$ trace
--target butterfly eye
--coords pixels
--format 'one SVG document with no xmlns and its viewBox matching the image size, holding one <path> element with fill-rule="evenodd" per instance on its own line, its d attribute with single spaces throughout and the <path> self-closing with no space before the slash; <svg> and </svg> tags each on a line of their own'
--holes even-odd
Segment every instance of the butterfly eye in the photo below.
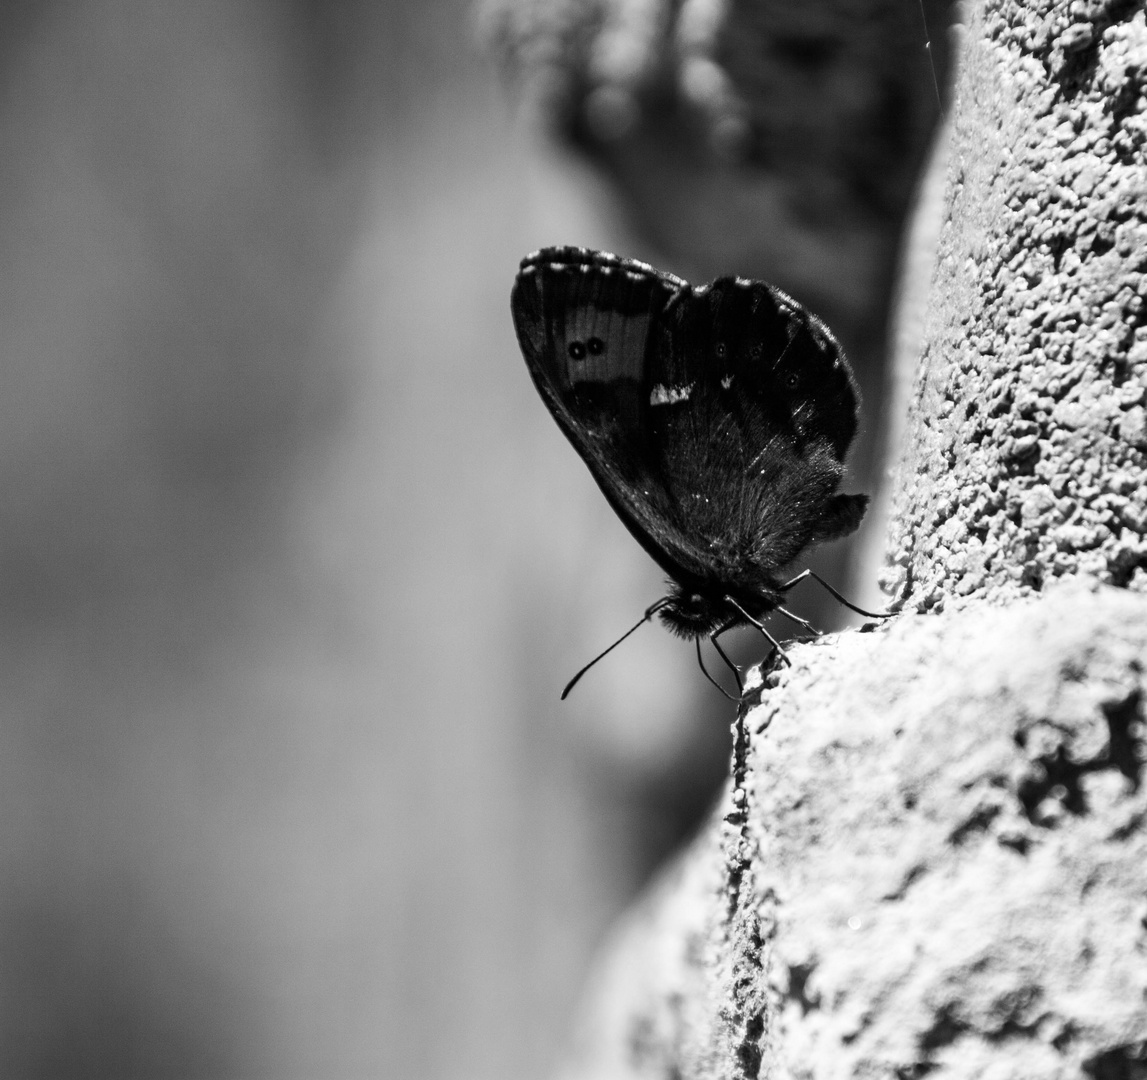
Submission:
<svg viewBox="0 0 1147 1080">
<path fill-rule="evenodd" d="M 594 336 L 588 339 L 587 343 L 588 352 L 592 355 L 596 356 L 602 354 L 605 349 L 605 345 L 601 338 Z"/>
<path fill-rule="evenodd" d="M 795 372 L 790 372 L 785 378 L 785 384 L 788 389 L 792 390 L 797 388 L 800 382 L 800 376 Z"/>
<path fill-rule="evenodd" d="M 727 349 L 725 343 L 720 342 L 715 345 L 715 352 L 717 359 L 724 360 L 727 355 Z"/>
<path fill-rule="evenodd" d="M 763 354 L 763 347 L 759 344 L 754 344 L 750 346 L 750 356 L 752 360 L 759 361 Z"/>
<path fill-rule="evenodd" d="M 571 358 L 577 361 L 584 360 L 587 354 L 586 346 L 583 342 L 574 340 L 570 342 L 568 346 L 568 352 Z"/>
</svg>

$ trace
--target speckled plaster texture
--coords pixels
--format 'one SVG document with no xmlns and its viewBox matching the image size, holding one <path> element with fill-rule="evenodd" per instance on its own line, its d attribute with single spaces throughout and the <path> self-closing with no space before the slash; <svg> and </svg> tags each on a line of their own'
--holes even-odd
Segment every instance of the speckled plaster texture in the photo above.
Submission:
<svg viewBox="0 0 1147 1080">
<path fill-rule="evenodd" d="M 1052 585 L 1044 595 L 1009 605 L 903 617 L 873 633 L 850 633 L 792 649 L 793 666 L 773 673 L 759 703 L 737 725 L 734 780 L 720 815 L 622 930 L 602 969 L 564 1078 L 736 1078 L 1002 1080 L 1134 1079 L 1147 1076 L 1147 862 L 1144 700 L 1147 660 L 1147 596 L 1077 582 Z"/>
<path fill-rule="evenodd" d="M 1147 640 L 1147 168 L 1147 26 L 1143 0 L 969 3 L 949 159 L 948 206 L 892 510 L 886 578 L 906 612 L 883 626 L 798 646 L 734 729 L 733 781 L 719 815 L 620 932 L 606 956 L 580 1026 L 564 1079 L 829 1080 L 1147 1080 L 1147 787 L 1144 783 Z"/>
<path fill-rule="evenodd" d="M 1106 582 L 1144 589 L 1147 560 L 1147 309 L 1147 109 L 1147 24 L 1142 0 L 997 2 L 970 5 L 949 160 L 948 219 L 941 236 L 925 349 L 915 389 L 893 511 L 886 584 L 924 611 L 961 596 L 1011 597 L 1038 590 L 1055 578 L 1084 572 Z"/>
</svg>

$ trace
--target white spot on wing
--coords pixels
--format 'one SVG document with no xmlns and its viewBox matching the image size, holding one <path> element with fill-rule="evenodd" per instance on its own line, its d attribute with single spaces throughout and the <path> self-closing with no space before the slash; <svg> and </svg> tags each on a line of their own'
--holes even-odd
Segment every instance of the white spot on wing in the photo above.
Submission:
<svg viewBox="0 0 1147 1080">
<path fill-rule="evenodd" d="M 694 387 L 694 383 L 686 386 L 673 386 L 669 387 L 659 384 L 653 387 L 650 396 L 650 406 L 670 404 L 675 404 L 682 401 L 688 400 Z"/>
<path fill-rule="evenodd" d="M 720 380 L 722 386 L 725 390 L 729 389 L 733 381 L 733 375 L 727 375 Z"/>
</svg>

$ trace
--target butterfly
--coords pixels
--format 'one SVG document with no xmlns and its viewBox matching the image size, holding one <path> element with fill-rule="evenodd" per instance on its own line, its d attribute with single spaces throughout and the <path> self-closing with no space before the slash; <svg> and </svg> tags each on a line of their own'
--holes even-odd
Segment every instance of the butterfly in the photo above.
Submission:
<svg viewBox="0 0 1147 1080">
<path fill-rule="evenodd" d="M 792 586 L 812 575 L 845 605 L 865 615 L 810 570 L 786 581 L 779 572 L 813 544 L 848 536 L 860 525 L 869 497 L 841 492 L 845 456 L 856 434 L 859 402 L 855 381 L 840 346 L 824 323 L 779 289 L 762 281 L 725 276 L 700 287 L 644 263 L 585 248 L 551 246 L 524 258 L 513 287 L 511 305 L 518 341 L 538 392 L 625 526 L 670 578 L 671 591 L 646 610 L 643 619 L 574 677 L 562 698 L 589 668 L 656 613 L 671 630 L 686 638 L 708 638 L 736 674 L 717 638 L 739 624 L 756 626 L 787 661 L 783 649 L 760 621 L 774 610 L 815 634 L 811 625 L 782 606 Z"/>
</svg>

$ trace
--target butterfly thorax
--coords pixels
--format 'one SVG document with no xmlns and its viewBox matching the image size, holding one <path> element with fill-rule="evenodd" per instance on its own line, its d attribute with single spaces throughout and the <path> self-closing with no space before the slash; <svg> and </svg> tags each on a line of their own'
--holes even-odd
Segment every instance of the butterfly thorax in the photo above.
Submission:
<svg viewBox="0 0 1147 1080">
<path fill-rule="evenodd" d="M 732 590 L 717 583 L 696 590 L 674 584 L 667 602 L 660 612 L 661 619 L 672 631 L 682 637 L 691 638 L 705 636 L 720 628 L 746 623 L 744 611 L 760 620 L 774 610 L 781 602 L 781 593 L 777 582 L 770 577 L 762 577 L 751 590 L 743 586 Z M 730 597 L 742 608 L 743 612 L 730 601 Z"/>
</svg>

